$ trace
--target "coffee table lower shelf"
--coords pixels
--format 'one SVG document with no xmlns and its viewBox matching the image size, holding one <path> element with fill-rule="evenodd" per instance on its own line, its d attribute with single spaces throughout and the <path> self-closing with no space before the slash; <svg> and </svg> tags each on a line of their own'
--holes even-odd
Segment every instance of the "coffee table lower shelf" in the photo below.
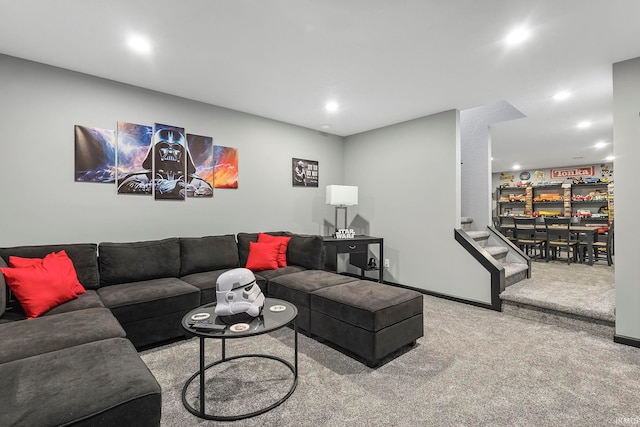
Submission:
<svg viewBox="0 0 640 427">
<path fill-rule="evenodd" d="M 227 327 L 222 331 L 206 332 L 195 330 L 188 324 L 189 319 L 196 313 L 209 313 L 212 320 L 217 322 L 217 317 L 214 312 L 215 303 L 206 305 L 192 311 L 185 315 L 182 322 L 185 329 L 199 337 L 199 370 L 188 378 L 182 390 L 182 401 L 185 408 L 194 415 L 203 419 L 219 421 L 234 421 L 253 417 L 271 410 L 283 403 L 291 396 L 296 388 L 298 380 L 298 333 L 295 319 L 297 315 L 297 309 L 294 305 L 287 302 L 271 298 L 266 298 L 264 308 L 261 314 L 250 323 L 247 330 L 235 331 Z M 267 406 L 252 412 L 233 415 L 222 415 L 207 413 L 205 407 L 205 374 L 207 370 L 215 366 L 238 359 L 269 359 L 280 363 L 288 368 L 293 375 L 292 384 L 284 396 Z M 226 339 L 233 339 L 250 337 L 274 331 L 283 327 L 292 323 L 294 335 L 294 364 L 279 357 L 265 354 L 245 354 L 226 357 Z M 206 339 L 221 339 L 221 359 L 205 365 L 205 343 Z M 197 408 L 188 401 L 187 396 L 188 389 L 197 377 L 199 381 L 199 408 Z"/>
<path fill-rule="evenodd" d="M 200 371 L 196 372 L 188 379 L 183 388 L 182 393 L 182 402 L 186 409 L 192 414 L 204 419 L 219 421 L 234 421 L 253 417 L 269 411 L 280 405 L 292 395 L 297 386 L 298 375 L 297 374 L 297 368 L 287 361 L 275 356 L 270 355 L 252 354 L 245 354 L 231 357 L 211 363 L 206 366 L 202 367 Z M 226 416 L 220 415 L 206 414 L 204 405 L 205 401 L 204 394 L 204 374 L 206 370 L 214 366 L 230 361 L 243 358 L 262 358 L 274 360 L 283 364 L 293 373 L 293 382 L 287 394 L 277 401 L 266 407 L 250 413 Z M 196 410 L 187 400 L 186 395 L 189 385 L 199 376 L 200 384 L 199 390 L 200 394 L 200 408 Z M 297 346 L 296 348 L 296 361 L 297 359 Z"/>
</svg>

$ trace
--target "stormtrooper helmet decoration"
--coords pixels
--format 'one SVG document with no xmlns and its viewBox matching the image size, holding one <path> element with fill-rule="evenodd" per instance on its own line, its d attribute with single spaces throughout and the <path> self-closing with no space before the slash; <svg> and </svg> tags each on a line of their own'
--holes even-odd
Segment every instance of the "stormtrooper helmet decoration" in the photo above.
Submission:
<svg viewBox="0 0 640 427">
<path fill-rule="evenodd" d="M 230 316 L 245 313 L 253 317 L 257 317 L 260 313 L 264 304 L 265 297 L 256 282 L 255 276 L 251 270 L 244 268 L 236 268 L 220 275 L 216 283 L 216 288 L 217 304 L 215 308 L 215 313 L 219 316 Z"/>
</svg>

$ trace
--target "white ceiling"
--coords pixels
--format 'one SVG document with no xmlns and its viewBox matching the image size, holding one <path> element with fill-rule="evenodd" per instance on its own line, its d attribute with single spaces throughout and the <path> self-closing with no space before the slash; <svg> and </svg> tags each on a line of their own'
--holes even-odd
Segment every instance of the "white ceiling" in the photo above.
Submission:
<svg viewBox="0 0 640 427">
<path fill-rule="evenodd" d="M 640 0 L 311 0 L 0 0 L 0 53 L 11 55 L 282 121 L 338 135 L 345 136 L 450 109 L 466 109 L 506 100 L 528 117 L 493 126 L 493 171 L 508 171 L 515 162 L 525 169 L 599 163 L 613 151 L 611 146 L 596 151 L 593 146 L 598 139 L 612 142 L 612 63 L 640 56 Z M 154 47 L 149 55 L 137 55 L 127 48 L 127 37 L 133 33 L 149 37 Z M 521 45 L 509 48 L 502 41 L 511 28 L 524 25 L 531 29 L 531 37 Z M 571 98 L 559 104 L 550 97 L 560 89 L 574 92 Z M 341 105 L 338 112 L 326 113 L 324 103 L 333 99 Z M 584 119 L 594 123 L 590 129 L 576 129 L 575 124 Z"/>
</svg>

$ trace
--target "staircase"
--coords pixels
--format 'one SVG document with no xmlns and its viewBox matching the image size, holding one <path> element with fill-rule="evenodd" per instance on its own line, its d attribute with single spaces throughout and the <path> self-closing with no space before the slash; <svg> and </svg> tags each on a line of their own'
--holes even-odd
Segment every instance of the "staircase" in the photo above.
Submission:
<svg viewBox="0 0 640 427">
<path fill-rule="evenodd" d="M 529 266 L 526 257 L 522 257 L 522 253 L 514 253 L 514 248 L 502 239 L 498 238 L 489 231 L 483 230 L 477 231 L 471 229 L 473 223 L 473 219 L 468 217 L 463 217 L 461 220 L 462 229 L 498 262 L 502 265 L 505 271 L 505 288 L 529 277 Z"/>
<path fill-rule="evenodd" d="M 472 218 L 461 218 L 462 229 L 492 257 L 504 267 L 505 273 L 504 288 L 500 294 L 500 308 L 503 313 L 525 319 L 585 332 L 595 335 L 610 338 L 614 336 L 615 330 L 615 309 L 607 311 L 607 303 L 594 304 L 592 299 L 587 298 L 595 291 L 593 286 L 583 292 L 587 292 L 584 296 L 571 287 L 569 283 L 558 283 L 563 289 L 558 289 L 556 294 L 552 289 L 544 298 L 531 292 L 532 288 L 540 289 L 540 279 L 523 281 L 531 277 L 531 272 L 526 255 L 491 232 L 471 230 L 473 222 Z M 561 292 L 566 292 L 574 299 L 578 300 L 575 305 L 562 301 L 555 301 Z M 609 294 L 599 289 L 602 294 L 600 300 L 611 299 Z M 519 282 L 523 282 L 509 290 L 508 287 Z M 517 257 L 513 252 L 520 252 Z M 580 264 L 573 267 L 579 268 Z M 595 299 L 601 294 L 596 294 Z M 604 308 L 599 307 L 604 304 Z"/>
</svg>

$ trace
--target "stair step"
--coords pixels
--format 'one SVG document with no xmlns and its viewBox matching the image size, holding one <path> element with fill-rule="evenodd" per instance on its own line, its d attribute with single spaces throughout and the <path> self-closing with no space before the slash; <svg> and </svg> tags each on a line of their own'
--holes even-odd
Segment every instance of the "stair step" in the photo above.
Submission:
<svg viewBox="0 0 640 427">
<path fill-rule="evenodd" d="M 469 217 L 461 217 L 461 228 L 466 231 L 472 230 L 471 229 L 471 224 L 473 223 L 473 219 Z"/>
<path fill-rule="evenodd" d="M 587 332 L 599 336 L 611 339 L 615 334 L 615 321 L 610 321 L 599 319 L 589 318 L 571 313 L 514 301 L 502 300 L 502 312 L 505 314 L 539 322 L 541 323 L 559 326 L 569 329 Z"/>
<path fill-rule="evenodd" d="M 467 234 L 474 240 L 480 244 L 480 246 L 484 246 L 490 235 L 491 234 L 487 231 L 467 231 Z"/>
<path fill-rule="evenodd" d="M 507 247 L 499 246 L 485 246 L 484 249 L 487 250 L 492 257 L 497 260 L 500 261 L 505 258 L 508 252 L 508 248 Z"/>
<path fill-rule="evenodd" d="M 527 278 L 528 265 L 521 263 L 503 263 L 503 267 L 505 268 L 505 287 L 507 287 L 523 280 Z"/>
</svg>

